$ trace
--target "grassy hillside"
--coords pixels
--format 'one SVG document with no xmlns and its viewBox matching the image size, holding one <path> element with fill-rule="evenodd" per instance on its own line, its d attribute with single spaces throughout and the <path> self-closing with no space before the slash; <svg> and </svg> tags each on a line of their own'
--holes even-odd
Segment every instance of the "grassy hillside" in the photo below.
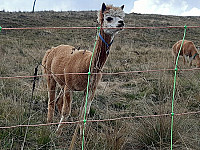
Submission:
<svg viewBox="0 0 200 150">
<path fill-rule="evenodd" d="M 171 104 L 173 87 L 174 71 L 163 71 L 165 72 L 137 73 L 122 75 L 104 75 L 98 87 L 95 98 L 92 104 L 89 119 L 102 119 L 120 117 L 171 113 Z M 54 46 L 65 44 L 73 45 L 82 49 L 87 49 L 92 50 L 95 39 L 96 33 L 94 29 L 90 30 L 70 29 L 68 30 L 2 30 L 0 34 L 0 76 L 14 76 L 33 75 L 35 67 L 40 64 L 46 50 Z M 170 68 L 174 68 L 173 58 L 171 54 L 171 48 L 174 43 L 182 38 L 184 29 L 173 28 L 175 29 L 140 29 L 124 30 L 116 35 L 110 54 L 103 71 L 110 72 L 148 70 Z M 159 149 L 160 150 L 170 149 L 170 125 L 171 121 L 170 117 L 159 117 L 155 118 L 146 118 L 127 120 L 112 121 L 96 123 L 88 123 L 86 138 L 86 148 L 98 150 L 115 150 L 119 149 L 128 150 L 132 149 L 143 150 Z M 48 98 L 45 80 L 41 76 L 36 83 L 36 88 L 32 98 L 31 98 L 33 78 L 11 79 L 0 79 L 0 126 L 8 126 L 22 124 L 35 124 L 46 123 L 47 109 L 47 102 Z M 64 149 L 69 147 L 75 125 L 66 125 L 63 134 L 58 138 L 54 133 L 57 126 L 39 127 L 24 127 L 0 130 L 0 145 L 1 149 L 19 149 L 23 147 L 26 149 Z M 51 12 L 38 12 L 34 13 L 22 12 L 0 12 L 0 26 L 4 27 L 50 27 L 97 26 L 97 19 L 95 11 L 80 12 Z M 174 112 L 179 113 L 196 111 L 200 111 L 200 94 L 199 90 L 200 80 L 200 76 L 199 71 L 178 71 L 177 86 L 174 105 Z M 193 115 L 175 116 L 174 121 L 174 134 L 173 141 L 175 150 L 186 149 L 197 150 L 200 146 L 200 114 Z M 135 27 L 185 26 L 196 26 L 200 24 L 200 17 L 186 17 L 153 15 L 127 14 L 125 18 L 126 26 L 131 27 Z M 76 121 L 83 94 L 82 92 L 75 92 L 73 98 L 72 113 L 68 121 Z M 200 28 L 187 29 L 186 40 L 192 40 L 196 45 L 200 45 Z M 189 68 L 188 64 L 185 67 L 180 57 L 179 68 Z M 77 150 L 81 148 L 80 137 L 75 144 Z M 55 116 L 54 122 L 60 121 L 58 112 Z M 39 74 L 41 74 L 41 68 L 39 68 Z"/>
</svg>

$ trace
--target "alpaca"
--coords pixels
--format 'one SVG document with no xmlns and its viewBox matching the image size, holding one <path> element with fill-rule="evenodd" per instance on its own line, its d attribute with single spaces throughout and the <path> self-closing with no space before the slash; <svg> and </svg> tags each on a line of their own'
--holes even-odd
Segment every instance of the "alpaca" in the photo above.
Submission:
<svg viewBox="0 0 200 150">
<path fill-rule="evenodd" d="M 90 59 L 91 61 L 92 52 L 87 50 L 76 50 L 75 47 L 68 45 L 60 45 L 50 49 L 46 52 L 42 61 L 43 69 L 43 74 L 49 74 L 52 76 L 46 76 L 47 80 L 48 96 L 49 96 L 48 107 L 47 122 L 49 123 L 53 121 L 54 111 L 56 104 L 61 116 L 60 123 L 67 119 L 71 112 L 72 94 L 73 91 L 84 91 L 85 95 L 88 80 L 88 75 L 72 74 L 67 73 L 88 73 L 89 69 Z M 120 7 L 115 7 L 111 5 L 107 6 L 103 2 L 101 10 L 98 13 L 98 21 L 101 27 L 99 35 L 97 41 L 92 61 L 91 69 L 91 73 L 96 73 L 91 75 L 89 90 L 88 100 L 87 107 L 87 116 L 90 110 L 90 108 L 94 95 L 96 89 L 99 81 L 100 81 L 102 76 L 101 72 L 104 65 L 108 57 L 111 44 L 112 44 L 115 34 L 122 30 L 124 26 L 124 21 L 123 19 L 125 15 L 124 10 L 123 12 L 124 5 Z M 57 98 L 55 100 L 55 93 L 56 83 L 62 88 Z M 60 134 L 64 124 L 59 124 L 57 129 L 57 133 Z M 84 110 L 85 109 L 81 108 L 80 113 L 80 119 L 83 120 L 84 118 Z M 83 125 L 80 125 L 80 131 L 83 127 Z M 57 75 L 55 74 L 65 74 L 63 75 Z M 84 97 L 84 104 L 85 102 L 85 96 Z"/>
<path fill-rule="evenodd" d="M 199 68 L 200 68 L 200 59 L 199 55 L 197 51 L 197 49 L 192 41 L 184 40 L 184 42 L 182 48 L 180 52 L 180 56 L 184 56 L 183 57 L 184 66 L 187 59 L 188 60 L 187 56 L 188 58 L 189 56 L 189 65 L 192 66 L 192 60 L 195 60 L 196 62 L 196 67 Z M 174 57 L 174 61 L 175 63 L 177 58 L 182 42 L 182 40 L 181 40 L 177 42 L 173 45 L 172 49 L 172 53 Z"/>
</svg>

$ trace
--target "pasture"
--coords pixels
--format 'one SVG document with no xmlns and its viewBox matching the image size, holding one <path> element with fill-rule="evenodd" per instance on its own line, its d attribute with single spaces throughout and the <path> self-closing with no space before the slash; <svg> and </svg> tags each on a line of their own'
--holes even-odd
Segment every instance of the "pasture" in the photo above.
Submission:
<svg viewBox="0 0 200 150">
<path fill-rule="evenodd" d="M 104 75 L 97 89 L 96 95 L 92 104 L 88 120 L 95 120 L 113 118 L 141 116 L 165 114 L 170 114 L 173 88 L 174 71 L 158 71 L 154 72 L 141 72 L 125 74 L 111 75 Z M 45 53 L 49 48 L 63 44 L 73 45 L 78 48 L 92 50 L 95 41 L 96 29 L 62 29 L 54 30 L 47 29 L 45 30 L 1 30 L 0 35 L 0 77 L 29 76 L 34 74 L 35 67 L 40 64 Z M 115 36 L 114 42 L 111 48 L 109 57 L 104 67 L 103 72 L 109 73 L 166 69 L 173 69 L 174 65 L 171 48 L 175 42 L 182 39 L 184 30 L 183 28 L 167 28 L 165 29 L 125 29 Z M 86 149 L 93 150 L 116 150 L 120 149 L 125 150 L 135 149 L 140 150 L 165 150 L 170 149 L 170 142 L 171 116 L 153 117 L 100 122 L 87 123 L 86 137 Z M 36 87 L 32 97 L 33 78 L 22 78 L 0 79 L 0 126 L 10 126 L 22 124 L 39 124 L 46 123 L 48 98 L 45 77 L 38 77 L 36 81 Z M 76 124 L 67 124 L 63 130 L 63 134 L 59 137 L 55 136 L 56 125 L 32 127 L 21 127 L 10 129 L 0 129 L 0 149 L 68 149 Z M 26 27 L 97 27 L 97 11 L 73 12 L 75 11 L 63 12 L 48 11 L 31 13 L 25 12 L 0 12 L 0 26 L 5 28 Z M 174 107 L 174 113 L 196 112 L 200 110 L 200 92 L 199 88 L 200 82 L 200 73 L 198 69 L 191 71 L 178 71 Z M 174 116 L 173 150 L 185 149 L 196 150 L 200 148 L 200 113 L 195 114 Z M 155 27 L 178 26 L 198 26 L 200 23 L 200 17 L 187 17 L 133 14 L 126 14 L 125 19 L 125 23 L 127 27 Z M 68 121 L 77 121 L 83 94 L 82 92 L 75 92 L 73 99 L 71 116 Z M 200 46 L 200 28 L 189 28 L 186 33 L 186 39 L 193 41 L 196 46 Z M 182 57 L 177 65 L 181 69 L 190 68 L 189 64 L 184 67 Z M 81 138 L 77 138 L 75 145 L 75 149 L 81 149 Z M 59 114 L 55 113 L 54 122 L 59 122 Z M 38 74 L 41 75 L 41 66 L 39 66 Z"/>
</svg>

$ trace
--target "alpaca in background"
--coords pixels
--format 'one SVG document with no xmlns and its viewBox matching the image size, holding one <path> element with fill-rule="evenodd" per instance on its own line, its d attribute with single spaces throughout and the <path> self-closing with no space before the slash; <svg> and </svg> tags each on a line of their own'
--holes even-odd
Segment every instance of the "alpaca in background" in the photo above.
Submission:
<svg viewBox="0 0 200 150">
<path fill-rule="evenodd" d="M 195 60 L 196 62 L 196 67 L 199 68 L 200 68 L 200 59 L 199 55 L 197 51 L 197 49 L 192 41 L 184 40 L 184 42 L 182 46 L 182 48 L 180 52 L 180 56 L 184 56 L 183 57 L 184 66 L 187 59 L 188 60 L 189 60 L 189 65 L 192 66 L 192 61 Z M 182 40 L 181 40 L 177 42 L 173 45 L 172 49 L 172 53 L 174 57 L 174 61 L 175 63 L 177 58 L 182 42 Z M 189 56 L 189 59 L 188 58 Z"/>
</svg>

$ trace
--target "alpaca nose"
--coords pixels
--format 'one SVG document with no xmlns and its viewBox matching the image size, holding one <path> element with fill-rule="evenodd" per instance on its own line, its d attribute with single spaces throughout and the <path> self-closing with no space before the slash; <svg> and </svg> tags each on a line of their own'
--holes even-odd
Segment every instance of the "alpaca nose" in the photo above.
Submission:
<svg viewBox="0 0 200 150">
<path fill-rule="evenodd" d="M 124 22 L 125 21 L 121 20 L 117 22 L 119 23 L 118 27 L 123 27 L 124 26 Z"/>
</svg>

